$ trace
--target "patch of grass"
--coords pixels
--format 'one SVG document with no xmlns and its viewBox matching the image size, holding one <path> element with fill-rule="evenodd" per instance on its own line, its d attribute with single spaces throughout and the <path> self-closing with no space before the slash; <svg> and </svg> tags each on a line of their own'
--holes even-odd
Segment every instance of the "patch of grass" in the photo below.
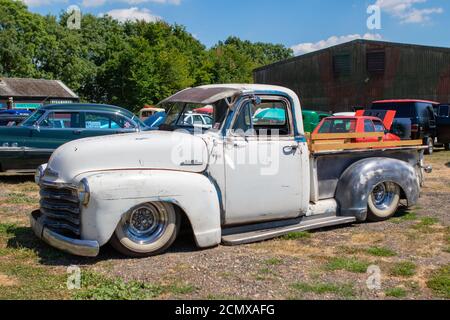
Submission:
<svg viewBox="0 0 450 320">
<path fill-rule="evenodd" d="M 278 258 L 271 258 L 266 260 L 263 262 L 267 265 L 271 266 L 275 266 L 279 265 L 283 263 L 283 260 Z"/>
<path fill-rule="evenodd" d="M 299 292 L 306 293 L 314 293 L 320 295 L 330 293 L 339 296 L 348 298 L 349 297 L 353 297 L 355 294 L 353 286 L 350 284 L 343 284 L 323 283 L 319 283 L 309 284 L 311 283 L 297 282 L 299 283 L 294 283 L 291 287 L 295 290 Z"/>
<path fill-rule="evenodd" d="M 382 257 L 392 257 L 398 255 L 394 251 L 388 248 L 384 247 L 370 247 L 365 250 L 366 253 L 373 256 Z"/>
<path fill-rule="evenodd" d="M 12 260 L 4 260 L 6 259 L 0 261 L 0 272 L 8 276 L 12 277 L 18 281 L 16 285 L 8 287 L 8 290 L 0 290 L 0 299 L 25 300 L 54 299 L 66 299 L 69 295 L 66 285 L 66 281 L 67 277 L 65 273 L 59 273 L 55 270 L 34 265 L 28 262 L 20 262 Z"/>
<path fill-rule="evenodd" d="M 295 240 L 306 239 L 310 239 L 311 237 L 311 233 L 309 232 L 293 232 L 291 233 L 290 233 L 281 237 L 281 239 L 286 240 Z"/>
<path fill-rule="evenodd" d="M 415 224 L 412 228 L 418 231 L 425 233 L 429 233 L 433 232 L 432 226 L 436 225 L 439 221 L 438 219 L 431 217 L 425 217 L 421 219 L 419 223 Z"/>
<path fill-rule="evenodd" d="M 340 246 L 337 251 L 339 252 L 337 253 L 348 254 L 352 255 L 357 253 L 361 251 L 359 250 L 361 249 L 352 247 L 346 246 Z"/>
<path fill-rule="evenodd" d="M 191 293 L 193 293 L 197 288 L 188 283 L 175 283 L 163 288 L 163 291 L 166 292 L 170 293 L 174 295 L 185 295 Z"/>
<path fill-rule="evenodd" d="M 73 298 L 77 300 L 147 300 L 157 298 L 163 294 L 169 294 L 175 296 L 177 296 L 189 294 L 197 290 L 197 288 L 187 283 L 176 282 L 168 285 L 151 284 L 139 281 L 134 281 L 126 282 L 119 278 L 111 279 L 93 272 L 83 272 L 81 283 L 82 288 L 73 294 Z"/>
<path fill-rule="evenodd" d="M 355 273 L 365 273 L 370 265 L 370 263 L 368 262 L 359 260 L 353 257 L 349 258 L 348 258 L 337 257 L 329 259 L 325 266 L 325 269 L 329 271 L 343 270 Z"/>
<path fill-rule="evenodd" d="M 30 197 L 27 195 L 23 193 L 9 193 L 5 202 L 5 203 L 10 204 L 24 204 L 33 205 L 37 203 L 37 199 Z"/>
<path fill-rule="evenodd" d="M 392 276 L 401 277 L 410 277 L 416 274 L 416 265 L 412 262 L 401 262 L 394 264 L 391 268 L 390 273 Z"/>
<path fill-rule="evenodd" d="M 450 227 L 448 227 L 446 228 L 445 237 L 445 243 L 448 245 L 446 246 L 448 247 L 444 248 L 444 252 L 450 253 Z"/>
<path fill-rule="evenodd" d="M 405 298 L 407 295 L 407 291 L 401 288 L 397 287 L 398 288 L 392 288 L 385 291 L 386 296 L 388 297 L 401 298 Z"/>
<path fill-rule="evenodd" d="M 121 279 L 108 279 L 103 276 L 90 272 L 83 272 L 81 282 L 82 289 L 74 292 L 73 298 L 77 300 L 137 300 L 152 299 L 158 297 L 163 293 L 163 289 L 161 286 L 148 284 L 136 281 L 126 283 Z"/>
<path fill-rule="evenodd" d="M 12 224 L 0 224 L 0 236 L 9 236 L 13 235 L 14 232 L 13 232 L 17 227 L 16 225 Z"/>
<path fill-rule="evenodd" d="M 389 220 L 390 222 L 398 224 L 410 221 L 413 221 L 417 220 L 417 214 L 414 212 L 408 211 L 409 212 L 405 212 L 403 215 L 396 217 L 395 217 Z"/>
<path fill-rule="evenodd" d="M 237 296 L 231 296 L 223 295 L 217 294 L 219 295 L 213 294 L 209 294 L 206 298 L 206 300 L 219 300 L 223 301 L 244 300 L 249 300 L 248 298 L 244 298 Z"/>
<path fill-rule="evenodd" d="M 450 299 L 450 264 L 448 264 L 435 272 L 434 272 L 430 279 L 427 281 L 427 285 L 435 294 L 443 297 L 447 299 Z"/>
</svg>

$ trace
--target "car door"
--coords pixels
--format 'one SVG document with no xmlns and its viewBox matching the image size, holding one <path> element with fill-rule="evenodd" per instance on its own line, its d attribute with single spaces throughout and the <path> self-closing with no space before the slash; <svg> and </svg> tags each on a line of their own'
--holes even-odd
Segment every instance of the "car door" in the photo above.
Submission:
<svg viewBox="0 0 450 320">
<path fill-rule="evenodd" d="M 51 111 L 33 128 L 29 146 L 34 148 L 55 150 L 60 146 L 79 137 L 77 134 L 77 129 L 80 128 L 80 112 L 74 111 Z"/>
<path fill-rule="evenodd" d="M 88 111 L 83 113 L 84 117 L 84 127 L 81 132 L 82 138 L 98 136 L 115 134 L 135 132 L 137 129 L 135 123 L 129 119 L 121 115 L 113 113 L 101 112 L 92 112 Z"/>
<path fill-rule="evenodd" d="M 80 123 L 80 113 L 75 111 L 50 111 L 31 129 L 31 135 L 27 142 L 27 147 L 31 149 L 26 151 L 25 157 L 30 167 L 35 168 L 41 164 L 47 162 L 53 151 L 62 145 L 80 137 L 75 133 Z"/>
<path fill-rule="evenodd" d="M 301 187 L 303 183 L 301 150 L 294 137 L 292 115 L 289 102 L 281 98 L 263 99 L 257 106 L 252 100 L 245 100 L 238 109 L 234 122 L 228 131 L 224 147 L 226 186 L 226 204 L 225 225 L 236 224 L 269 220 L 294 218 L 300 216 L 301 200 Z M 270 108 L 266 113 L 267 117 L 261 116 L 260 109 Z"/>
</svg>

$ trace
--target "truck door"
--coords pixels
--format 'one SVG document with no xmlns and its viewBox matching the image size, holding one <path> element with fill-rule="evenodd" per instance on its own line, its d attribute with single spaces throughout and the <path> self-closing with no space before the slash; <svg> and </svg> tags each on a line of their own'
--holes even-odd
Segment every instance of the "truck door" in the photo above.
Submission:
<svg viewBox="0 0 450 320">
<path fill-rule="evenodd" d="M 302 157 L 301 150 L 294 136 L 294 126 L 290 104 L 284 98 L 273 98 L 263 99 L 257 103 L 250 99 L 245 101 L 238 106 L 235 116 L 227 136 L 224 148 L 225 160 L 226 192 L 226 207 L 225 224 L 232 224 L 256 222 L 267 220 L 295 218 L 299 216 L 302 202 L 301 191 L 302 185 L 309 184 L 309 181 L 304 181 L 302 171 Z"/>
</svg>

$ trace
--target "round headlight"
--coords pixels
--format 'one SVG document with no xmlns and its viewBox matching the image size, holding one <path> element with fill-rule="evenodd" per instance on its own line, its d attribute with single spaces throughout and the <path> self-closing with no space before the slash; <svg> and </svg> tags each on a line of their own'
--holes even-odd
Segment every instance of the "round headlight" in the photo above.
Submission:
<svg viewBox="0 0 450 320">
<path fill-rule="evenodd" d="M 90 192 L 88 183 L 86 179 L 82 179 L 84 180 L 81 180 L 78 186 L 77 191 L 79 200 L 82 205 L 88 205 L 90 198 Z"/>
<path fill-rule="evenodd" d="M 36 170 L 35 172 L 34 179 L 36 184 L 40 184 L 40 182 L 42 178 L 44 175 L 44 168 L 43 166 L 39 166 Z"/>
</svg>

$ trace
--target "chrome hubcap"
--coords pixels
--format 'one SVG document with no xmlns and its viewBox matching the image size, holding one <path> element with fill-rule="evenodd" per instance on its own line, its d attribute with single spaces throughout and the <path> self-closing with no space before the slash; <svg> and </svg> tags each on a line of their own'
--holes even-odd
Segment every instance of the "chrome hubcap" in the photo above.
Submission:
<svg viewBox="0 0 450 320">
<path fill-rule="evenodd" d="M 374 189 L 371 195 L 372 197 L 373 202 L 376 208 L 380 210 L 385 210 L 389 208 L 392 204 L 394 200 L 395 194 L 394 189 L 395 191 L 395 185 L 392 184 L 394 183 L 379 183 Z"/>
<path fill-rule="evenodd" d="M 140 244 L 149 244 L 159 239 L 167 228 L 167 220 L 168 222 L 167 213 L 163 206 L 156 206 L 152 204 L 146 204 L 132 210 L 124 219 L 124 231 L 128 238 L 134 242 Z"/>
</svg>

